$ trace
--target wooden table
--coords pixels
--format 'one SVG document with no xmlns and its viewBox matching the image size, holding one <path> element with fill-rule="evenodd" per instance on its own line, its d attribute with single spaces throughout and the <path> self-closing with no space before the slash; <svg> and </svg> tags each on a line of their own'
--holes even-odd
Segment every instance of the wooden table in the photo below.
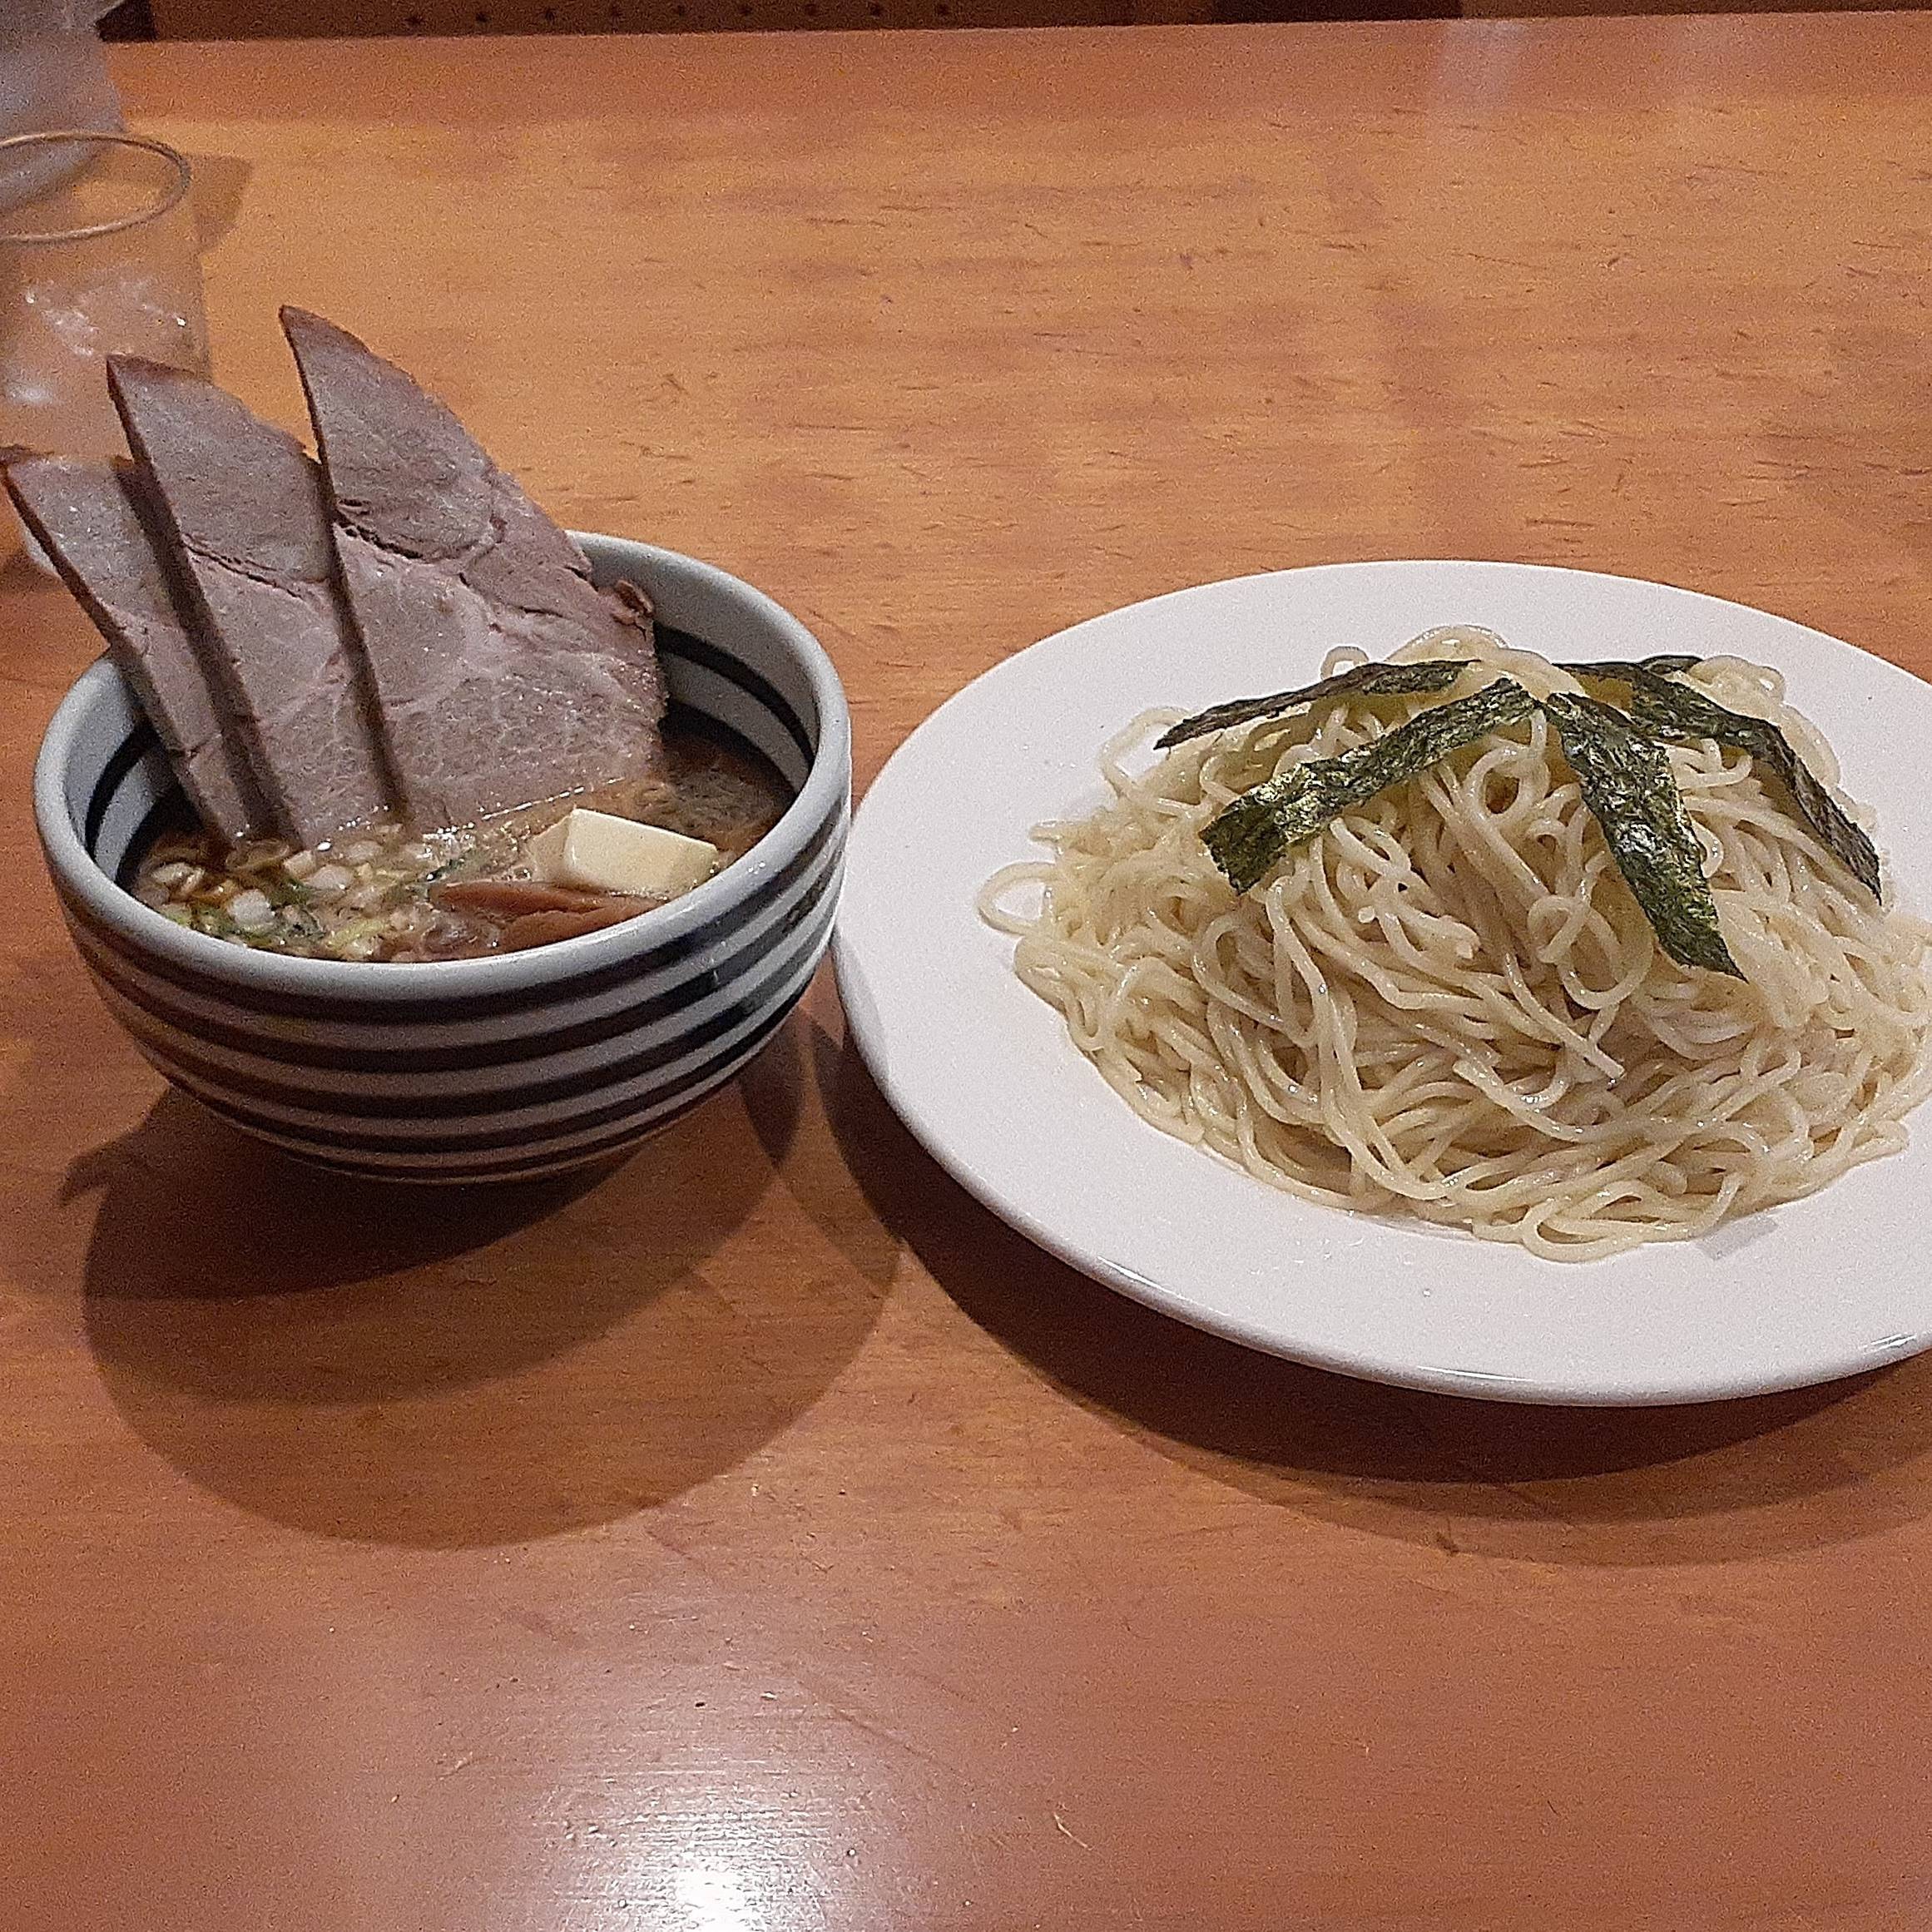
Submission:
<svg viewBox="0 0 1932 1932">
<path fill-rule="evenodd" d="M 4 840 L 20 902 L 5 931 L 0 1561 L 0 1920 L 10 1932 L 559 1932 L 1139 1927 L 1921 1931 L 1931 1916 L 1932 1358 L 1851 1386 L 1683 1412 L 1528 1413 L 1382 1390 L 1245 1355 L 1131 1306 L 1028 1250 L 919 1156 L 847 1050 L 829 982 L 739 1088 L 563 1206 L 373 1196 L 280 1166 L 166 1094 L 92 998 L 32 860 L 24 780 L 39 727 L 94 642 L 62 597 L 13 571 L 5 582 Z M 298 419 L 275 305 L 320 308 L 415 369 L 563 516 L 718 559 L 800 611 L 834 651 L 853 696 L 861 782 L 938 699 L 1071 619 L 1197 579 L 1338 557 L 1518 557 L 1650 575 L 1769 606 L 1932 673 L 1932 19 L 1862 17 L 964 36 L 141 47 L 116 54 L 132 118 L 198 157 L 220 374 L 256 405 Z"/>
</svg>

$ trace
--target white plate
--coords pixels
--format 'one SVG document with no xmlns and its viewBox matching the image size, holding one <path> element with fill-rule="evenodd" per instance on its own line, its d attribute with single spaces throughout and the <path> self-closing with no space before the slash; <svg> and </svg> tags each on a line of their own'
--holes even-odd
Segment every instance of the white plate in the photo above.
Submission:
<svg viewBox="0 0 1932 1932">
<path fill-rule="evenodd" d="M 1879 835 L 1912 905 L 1932 906 L 1932 789 L 1925 782 L 1932 686 L 1823 634 L 1751 608 L 1642 581 L 1533 566 L 1453 562 L 1341 564 L 1250 577 L 1181 592 L 1087 621 L 1005 661 L 946 703 L 906 741 L 870 790 L 854 825 L 835 949 L 841 992 L 861 1053 L 888 1098 L 929 1152 L 984 1204 L 1043 1247 L 1105 1284 L 1201 1328 L 1301 1362 L 1395 1384 L 1513 1401 L 1603 1404 L 1681 1403 L 1807 1385 L 1871 1369 L 1932 1346 L 1932 1112 L 1920 1116 L 1905 1153 L 1860 1167 L 1811 1199 L 1746 1217 L 1699 1241 L 1658 1244 L 1598 1263 L 1557 1263 L 1465 1236 L 1361 1217 L 1288 1196 L 1142 1122 L 1068 1041 L 1060 1015 L 1013 975 L 1010 942 L 978 921 L 974 894 L 998 866 L 1036 855 L 1029 826 L 1101 802 L 1097 748 L 1142 708 L 1199 706 L 1314 676 L 1329 646 L 1355 642 L 1380 657 L 1433 623 L 1474 622 L 1549 656 L 1595 658 L 1662 651 L 1741 654 L 1785 671 L 1795 702 L 1824 726 L 1842 759 L 1848 790 L 1880 810 Z"/>
</svg>

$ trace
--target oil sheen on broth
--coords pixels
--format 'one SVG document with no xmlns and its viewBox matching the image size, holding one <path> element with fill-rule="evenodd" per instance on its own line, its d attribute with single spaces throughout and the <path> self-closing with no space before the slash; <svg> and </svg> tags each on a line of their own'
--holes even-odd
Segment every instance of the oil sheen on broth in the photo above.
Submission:
<svg viewBox="0 0 1932 1932">
<path fill-rule="evenodd" d="M 704 840 L 719 850 L 715 871 L 738 859 L 770 830 L 792 800 L 789 788 L 770 760 L 698 713 L 676 706 L 663 729 L 667 776 L 616 783 L 510 812 L 471 827 L 419 834 L 391 824 L 350 830 L 304 851 L 277 840 L 253 840 L 230 850 L 184 815 L 159 834 L 136 865 L 131 888 L 137 898 L 176 923 L 237 945 L 305 957 L 405 964 L 469 958 L 526 949 L 618 924 L 679 895 L 633 896 L 539 880 L 527 855 L 531 840 L 579 806 Z"/>
</svg>

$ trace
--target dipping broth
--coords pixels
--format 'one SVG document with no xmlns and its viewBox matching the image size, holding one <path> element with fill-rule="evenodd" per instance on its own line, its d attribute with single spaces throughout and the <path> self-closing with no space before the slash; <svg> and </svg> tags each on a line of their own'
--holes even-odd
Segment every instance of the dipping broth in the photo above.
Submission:
<svg viewBox="0 0 1932 1932">
<path fill-rule="evenodd" d="M 775 766 L 734 734 L 687 708 L 674 707 L 663 728 L 666 776 L 616 783 L 502 815 L 473 826 L 422 833 L 388 824 L 354 829 L 301 851 L 280 840 L 253 840 L 229 850 L 201 828 L 181 822 L 163 830 L 135 865 L 131 889 L 136 897 L 176 923 L 235 944 L 295 956 L 406 964 L 478 957 L 554 942 L 632 919 L 681 894 L 642 896 L 587 889 L 539 880 L 528 854 L 531 840 L 577 807 L 660 827 L 719 848 L 714 874 L 749 850 L 782 816 L 793 795 Z"/>
</svg>

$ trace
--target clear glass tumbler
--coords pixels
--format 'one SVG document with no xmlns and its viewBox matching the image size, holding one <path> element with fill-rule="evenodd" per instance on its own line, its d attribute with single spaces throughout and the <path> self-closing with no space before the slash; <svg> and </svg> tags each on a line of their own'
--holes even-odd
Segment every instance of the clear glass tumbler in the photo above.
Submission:
<svg viewBox="0 0 1932 1932">
<path fill-rule="evenodd" d="M 184 157 L 159 141 L 132 135 L 69 131 L 27 134 L 0 141 L 0 181 L 32 183 L 0 208 L 0 442 L 57 454 L 100 456 L 126 451 L 106 385 L 105 358 L 111 354 L 136 354 L 207 374 L 209 356 L 190 169 Z"/>
</svg>

